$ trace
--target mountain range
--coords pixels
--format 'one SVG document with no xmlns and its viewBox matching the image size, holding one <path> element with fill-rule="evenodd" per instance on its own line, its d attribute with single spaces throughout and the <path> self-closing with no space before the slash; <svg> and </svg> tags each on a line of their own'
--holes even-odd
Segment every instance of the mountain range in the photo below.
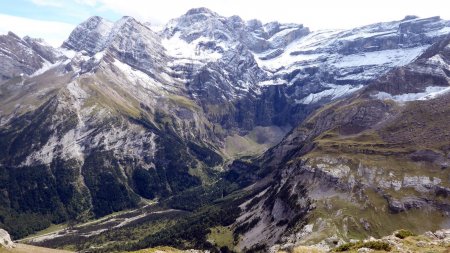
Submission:
<svg viewBox="0 0 450 253">
<path fill-rule="evenodd" d="M 408 16 L 402 20 L 369 25 L 348 30 L 330 30 L 312 31 L 301 24 L 263 23 L 257 20 L 244 21 L 238 16 L 224 17 L 206 8 L 196 8 L 171 21 L 160 31 L 153 31 L 150 25 L 127 16 L 113 23 L 95 15 L 77 26 L 60 48 L 53 48 L 40 39 L 18 36 L 11 32 L 0 37 L 0 227 L 7 229 L 16 240 L 55 224 L 70 224 L 57 235 L 31 239 L 30 243 L 53 247 L 71 247 L 78 250 L 106 252 L 164 246 L 226 252 L 274 252 L 298 245 L 314 245 L 326 250 L 351 240 L 385 236 L 401 228 L 418 233 L 450 227 L 450 130 L 447 124 L 450 117 L 450 22 L 437 17 L 423 18 Z M 100 223 L 94 228 L 91 220 L 100 218 Z M 112 219 L 108 215 L 126 212 Z"/>
</svg>

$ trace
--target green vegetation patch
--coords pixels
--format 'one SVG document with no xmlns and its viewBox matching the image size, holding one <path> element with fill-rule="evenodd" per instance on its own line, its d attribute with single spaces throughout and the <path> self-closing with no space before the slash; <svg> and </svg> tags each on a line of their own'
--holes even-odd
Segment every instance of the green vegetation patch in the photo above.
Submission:
<svg viewBox="0 0 450 253">
<path fill-rule="evenodd" d="M 363 242 L 359 241 L 361 242 L 351 243 L 347 243 L 339 246 L 332 251 L 337 252 L 343 252 L 352 250 L 356 250 L 362 248 L 367 248 L 375 250 L 391 251 L 391 247 L 388 243 L 380 241 L 373 241 Z"/>
<path fill-rule="evenodd" d="M 230 135 L 225 138 L 225 144 L 224 153 L 231 157 L 238 157 L 258 155 L 262 153 L 279 142 L 285 135 L 290 129 L 286 128 L 277 127 L 271 126 L 273 127 L 256 127 L 247 134 L 243 136 L 236 134 Z"/>
<path fill-rule="evenodd" d="M 208 235 L 208 241 L 209 241 L 219 247 L 227 247 L 232 250 L 234 244 L 233 243 L 233 233 L 230 229 L 230 228 L 222 226 L 218 226 L 210 229 L 210 233 Z"/>
<path fill-rule="evenodd" d="M 184 107 L 193 111 L 199 110 L 201 109 L 194 101 L 182 96 L 176 95 L 169 95 L 168 98 L 171 102 L 177 105 Z"/>
<path fill-rule="evenodd" d="M 62 230 L 68 227 L 68 225 L 67 223 L 64 223 L 60 224 L 53 224 L 47 228 L 43 230 L 41 230 L 23 239 L 29 239 L 35 237 L 36 237 L 51 233 L 61 230 Z"/>
<path fill-rule="evenodd" d="M 422 210 L 407 210 L 409 211 L 394 214 L 390 213 L 386 201 L 383 197 L 374 192 L 366 191 L 367 203 L 363 204 L 338 197 L 334 197 L 322 200 L 316 202 L 316 207 L 308 216 L 310 220 L 316 220 L 319 218 L 325 221 L 329 224 L 317 233 L 313 233 L 307 240 L 308 244 L 315 244 L 337 233 L 347 239 L 356 239 L 361 240 L 370 236 L 379 237 L 391 234 L 399 228 L 404 228 L 417 233 L 422 233 L 426 231 L 436 231 L 445 219 L 436 211 L 429 210 L 425 212 Z M 364 223 L 369 225 L 369 227 L 364 227 Z"/>
<path fill-rule="evenodd" d="M 402 230 L 397 231 L 395 234 L 395 236 L 401 239 L 402 239 L 406 238 L 410 236 L 414 236 L 416 235 L 412 232 L 411 231 L 402 229 Z"/>
<path fill-rule="evenodd" d="M 93 107 L 97 105 L 103 108 L 107 108 L 111 109 L 111 112 L 117 112 L 125 115 L 129 115 L 136 118 L 140 116 L 139 102 L 132 97 L 127 91 L 123 90 L 120 86 L 113 83 L 109 83 L 109 87 L 102 82 L 98 83 L 93 83 L 88 79 L 80 79 L 80 84 L 88 88 L 93 95 L 86 100 L 83 106 L 86 107 Z M 102 80 L 101 75 L 98 79 Z"/>
</svg>

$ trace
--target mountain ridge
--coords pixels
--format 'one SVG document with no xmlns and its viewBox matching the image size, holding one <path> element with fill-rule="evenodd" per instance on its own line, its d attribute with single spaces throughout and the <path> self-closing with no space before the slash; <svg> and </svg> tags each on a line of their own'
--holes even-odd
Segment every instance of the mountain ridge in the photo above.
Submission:
<svg viewBox="0 0 450 253">
<path fill-rule="evenodd" d="M 172 208 L 178 207 L 194 214 L 215 197 L 236 221 L 226 216 L 220 225 L 233 228 L 238 250 L 290 241 L 294 243 L 319 242 L 316 238 L 305 240 L 322 232 L 302 234 L 314 224 L 304 224 L 318 210 L 343 203 L 325 194 L 361 188 L 359 194 L 372 194 L 372 184 L 398 189 L 398 181 L 383 178 L 375 182 L 365 182 L 363 177 L 376 177 L 370 171 L 374 164 L 357 166 L 361 154 L 376 165 L 378 156 L 393 157 L 392 164 L 404 162 L 420 175 L 416 161 L 432 165 L 432 178 L 408 176 L 405 184 L 424 194 L 421 198 L 398 191 L 370 195 L 373 201 L 387 201 L 386 209 L 402 214 L 418 206 L 446 206 L 445 201 L 427 199 L 430 187 L 444 197 L 447 188 L 438 188 L 444 180 L 435 166 L 446 164 L 445 149 L 438 151 L 431 144 L 446 140 L 445 135 L 434 135 L 430 129 L 417 127 L 436 120 L 425 116 L 424 111 L 445 116 L 445 110 L 439 113 L 434 109 L 444 104 L 448 82 L 448 33 L 450 22 L 436 17 L 422 19 L 414 17 L 342 31 L 311 31 L 302 25 L 273 22 L 264 24 L 256 20 L 244 21 L 237 16 L 223 17 L 207 9 L 201 8 L 192 10 L 168 23 L 165 29 L 156 33 L 132 17 L 125 17 L 113 23 L 95 15 L 77 26 L 60 48 L 54 49 L 37 40 L 8 34 L 0 37 L 0 57 L 12 67 L 1 69 L 0 94 L 0 190 L 6 194 L 0 195 L 2 224 L 16 237 L 21 237 L 54 223 L 81 222 L 126 209 L 143 207 L 150 199 Z M 387 232 L 366 217 L 358 217 L 365 221 L 362 226 L 376 227 L 372 232 L 355 224 L 360 235 Z M 411 120 L 422 133 L 412 136 L 402 129 Z M 414 153 L 404 139 L 413 137 L 415 145 L 431 145 Z M 361 183 L 350 182 L 355 168 L 362 174 Z M 20 60 L 22 51 L 30 52 L 30 66 Z M 248 188 L 256 195 L 232 199 Z M 199 190 L 199 204 L 187 200 Z M 251 219 L 251 213 L 261 215 L 261 220 Z M 332 157 L 337 149 L 345 158 Z M 423 120 L 408 116 L 411 114 L 424 115 Z M 343 231 L 339 224 L 328 231 Z M 386 115 L 399 118 L 385 121 Z M 351 200 L 343 205 L 359 205 Z M 203 241 L 200 247 L 213 247 Z M 342 232 L 341 237 L 349 239 L 347 232 Z M 420 136 L 428 136 L 432 141 L 425 141 Z M 444 134 L 446 128 L 435 128 Z M 154 238 L 140 242 L 149 244 Z M 234 203 L 227 206 L 227 197 Z"/>
<path fill-rule="evenodd" d="M 422 233 L 431 228 L 444 228 L 448 226 L 448 183 L 445 178 L 448 174 L 448 131 L 441 120 L 449 117 L 445 104 L 449 95 L 449 78 L 444 69 L 448 69 L 448 65 L 440 65 L 436 70 L 434 58 L 438 56 L 447 63 L 449 36 L 408 65 L 394 69 L 347 99 L 338 100 L 313 113 L 307 120 L 288 134 L 282 142 L 271 149 L 262 157 L 260 166 L 272 172 L 273 183 L 257 198 L 258 202 L 242 218 L 248 221 L 253 214 L 260 213 L 261 220 L 250 231 L 243 235 L 243 245 L 256 245 L 255 240 L 267 241 L 270 234 L 287 233 L 281 237 L 280 244 L 308 245 L 315 244 L 330 249 L 330 241 L 326 238 L 337 238 L 356 239 L 364 233 L 380 235 L 391 233 L 400 226 Z M 287 219 L 288 224 L 299 224 L 297 229 L 289 232 L 274 225 L 277 220 Z M 433 80 L 446 80 L 441 82 L 442 89 L 437 92 L 427 88 L 438 83 Z M 402 95 L 385 97 L 377 95 L 380 90 Z M 265 226 L 267 235 L 257 235 L 252 231 Z M 299 219 L 291 214 L 308 213 Z M 372 215 L 371 208 L 377 213 Z"/>
</svg>

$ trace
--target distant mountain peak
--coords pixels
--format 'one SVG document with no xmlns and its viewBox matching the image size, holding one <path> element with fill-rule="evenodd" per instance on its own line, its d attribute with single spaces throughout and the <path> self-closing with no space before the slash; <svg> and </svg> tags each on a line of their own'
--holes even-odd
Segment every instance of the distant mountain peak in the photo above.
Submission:
<svg viewBox="0 0 450 253">
<path fill-rule="evenodd" d="M 67 40 L 63 43 L 62 47 L 73 50 L 78 51 L 84 50 L 89 53 L 93 54 L 101 50 L 102 44 L 102 40 L 107 37 L 113 26 L 113 23 L 102 18 L 97 16 L 93 16 L 88 19 L 76 27 L 72 32 Z"/>
<path fill-rule="evenodd" d="M 200 7 L 198 8 L 193 8 L 187 11 L 185 15 L 192 15 L 203 14 L 207 14 L 216 16 L 220 16 L 217 13 L 205 7 Z"/>
<path fill-rule="evenodd" d="M 122 18 L 115 22 L 115 24 L 133 23 L 141 23 L 133 17 L 129 16 L 123 16 Z"/>
<path fill-rule="evenodd" d="M 21 38 L 17 35 L 11 31 L 8 31 L 7 36 L 10 36 L 15 38 L 19 40 L 21 40 Z"/>
<path fill-rule="evenodd" d="M 404 21 L 415 19 L 417 19 L 420 17 L 416 15 L 407 15 L 401 20 Z"/>
<path fill-rule="evenodd" d="M 95 16 L 97 15 L 89 17 L 85 22 L 82 23 L 96 24 L 100 22 L 107 20 L 100 16 Z"/>
</svg>

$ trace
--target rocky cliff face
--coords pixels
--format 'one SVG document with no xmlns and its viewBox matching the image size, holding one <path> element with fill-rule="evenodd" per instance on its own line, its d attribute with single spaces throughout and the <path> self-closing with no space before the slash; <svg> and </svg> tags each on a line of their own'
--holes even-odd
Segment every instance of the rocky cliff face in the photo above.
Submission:
<svg viewBox="0 0 450 253">
<path fill-rule="evenodd" d="M 262 192 L 250 202 L 254 204 L 246 209 L 237 224 L 247 221 L 256 214 L 262 214 L 260 221 L 242 237 L 241 248 L 274 242 L 280 239 L 280 243 L 295 244 L 333 244 L 328 238 L 345 239 L 361 239 L 365 235 L 380 236 L 391 233 L 400 227 L 407 228 L 419 233 L 448 226 L 450 205 L 448 197 L 450 190 L 448 182 L 449 150 L 448 129 L 444 121 L 449 118 L 448 101 L 450 93 L 449 72 L 449 37 L 442 39 L 427 50 L 411 64 L 392 70 L 349 98 L 340 100 L 327 105 L 313 114 L 294 130 L 278 145 L 267 152 L 261 160 L 263 170 L 273 171 L 269 175 L 272 181 Z"/>
<path fill-rule="evenodd" d="M 259 66 L 255 60 L 253 52 L 257 52 L 284 47 L 292 41 L 306 35 L 309 31 L 301 25 L 282 25 L 275 23 L 264 25 L 255 20 L 246 22 L 236 16 L 226 18 L 203 8 L 189 11 L 181 17 L 171 21 L 162 32 L 163 44 L 175 60 L 171 65 L 177 70 L 181 70 L 187 81 L 188 92 L 199 102 L 210 120 L 226 128 L 241 128 L 249 130 L 258 125 L 270 126 L 276 123 L 278 115 L 273 109 L 287 107 L 281 103 L 277 104 L 277 97 L 272 95 L 274 89 L 263 89 L 259 83 L 268 79 L 267 73 Z M 278 125 L 286 125 L 287 121 L 278 120 Z M 260 96 L 261 92 L 266 95 Z"/>
<path fill-rule="evenodd" d="M 406 65 L 417 57 L 432 44 L 447 34 L 450 23 L 436 17 L 425 19 L 410 17 L 400 21 L 376 24 L 345 31 L 323 31 L 311 32 L 301 25 L 272 23 L 264 24 L 254 20 L 246 22 L 237 17 L 226 18 L 205 9 L 196 9 L 169 23 L 163 33 L 165 45 L 177 57 L 182 59 L 193 58 L 198 60 L 202 58 L 209 63 L 205 66 L 195 64 L 192 60 L 184 63 L 193 77 L 190 88 L 193 95 L 199 97 L 205 110 L 215 114 L 213 121 L 222 123 L 231 121 L 236 126 L 251 128 L 255 125 L 286 124 L 294 125 L 301 121 L 318 105 L 354 92 L 361 88 L 369 82 L 386 73 L 394 67 Z M 217 109 L 217 103 L 226 104 L 223 110 Z M 251 104 L 259 104 L 255 108 L 242 110 L 241 106 L 252 108 Z M 241 121 L 243 114 L 246 122 Z M 219 101 L 209 101 L 213 98 Z M 235 103 L 226 103 L 231 100 Z"/>
<path fill-rule="evenodd" d="M 275 58 L 267 59 L 266 55 L 259 54 L 259 64 L 273 73 L 272 80 L 277 84 L 285 84 L 289 86 L 289 94 L 293 95 L 296 102 L 300 104 L 307 104 L 316 103 L 322 100 L 326 101 L 353 92 L 374 79 L 388 72 L 392 67 L 403 66 L 417 57 L 430 45 L 446 35 L 448 31 L 448 22 L 440 20 L 437 16 L 433 18 L 425 19 L 415 18 L 392 22 L 375 24 L 346 31 L 325 31 L 313 32 L 291 44 L 284 52 Z"/>
<path fill-rule="evenodd" d="M 19 237 L 54 223 L 70 220 L 82 220 L 137 206 L 149 199 L 163 199 L 192 188 L 214 182 L 227 167 L 227 159 L 234 159 L 230 153 L 245 140 L 249 146 L 277 142 L 279 137 L 269 138 L 275 128 L 294 126 L 302 122 L 312 111 L 325 103 L 359 92 L 372 81 L 378 80 L 363 91 L 364 99 L 345 100 L 325 107 L 292 132 L 283 142 L 264 156 L 264 167 L 278 166 L 283 169 L 274 174 L 279 181 L 260 196 L 271 200 L 248 210 L 265 214 L 257 229 L 270 226 L 268 230 L 252 232 L 243 239 L 242 248 L 260 243 L 263 239 L 273 244 L 283 235 L 286 228 L 307 217 L 315 204 L 309 192 L 334 191 L 337 184 L 343 192 L 357 175 L 377 174 L 370 164 L 361 164 L 358 174 L 352 175 L 358 163 L 349 158 L 326 157 L 302 158 L 313 151 L 338 149 L 349 153 L 387 155 L 397 150 L 399 144 L 385 144 L 391 140 L 405 141 L 408 132 L 393 126 L 407 122 L 408 113 L 399 114 L 403 107 L 385 99 L 396 99 L 407 93 L 417 93 L 443 92 L 448 75 L 447 46 L 429 46 L 441 40 L 450 27 L 449 22 L 438 18 L 422 19 L 411 17 L 405 20 L 371 25 L 346 31 L 311 31 L 302 25 L 273 23 L 263 24 L 257 20 L 245 21 L 236 16 L 224 17 L 207 9 L 199 8 L 169 22 L 163 31 L 156 33 L 132 17 L 125 17 L 113 23 L 100 17 L 92 17 L 78 26 L 60 48 L 54 49 L 35 39 L 18 37 L 12 34 L 0 37 L 0 55 L 5 63 L 1 69 L 0 96 L 0 215 L 4 224 Z M 381 127 L 376 136 L 361 136 L 377 143 L 375 151 L 357 138 L 358 144 L 348 147 L 334 139 L 339 137 L 327 132 L 338 129 L 340 135 L 361 134 L 376 125 Z M 438 172 L 433 171 L 433 176 L 423 179 L 419 172 L 409 173 L 405 185 L 423 185 L 427 189 L 446 189 Z M 376 193 L 389 201 L 392 210 L 396 205 L 399 212 L 427 201 Z M 407 153 L 411 159 L 436 159 L 445 163 L 447 155 L 428 146 L 417 153 Z M 360 188 L 399 184 L 392 177 L 362 183 Z M 405 117 L 387 129 L 386 115 Z M 13 222 L 19 218 L 32 225 L 28 228 Z M 314 140 L 323 135 L 326 140 L 318 147 Z M 432 206 L 447 205 L 434 199 Z M 310 182 L 321 186 L 316 189 L 309 187 Z M 290 165 L 285 164 L 295 158 L 300 158 Z M 292 192 L 297 192 L 298 202 L 292 196 Z M 350 181 L 340 182 L 339 175 Z"/>
<path fill-rule="evenodd" d="M 59 59 L 59 55 L 56 50 L 41 40 L 37 40 L 26 37 L 23 39 L 11 32 L 6 35 L 0 35 L 0 57 L 2 64 L 0 68 L 0 81 L 7 80 L 16 77 L 16 78 L 25 75 L 30 75 L 34 73 L 38 70 L 46 66 L 48 66 L 54 63 Z"/>
</svg>

